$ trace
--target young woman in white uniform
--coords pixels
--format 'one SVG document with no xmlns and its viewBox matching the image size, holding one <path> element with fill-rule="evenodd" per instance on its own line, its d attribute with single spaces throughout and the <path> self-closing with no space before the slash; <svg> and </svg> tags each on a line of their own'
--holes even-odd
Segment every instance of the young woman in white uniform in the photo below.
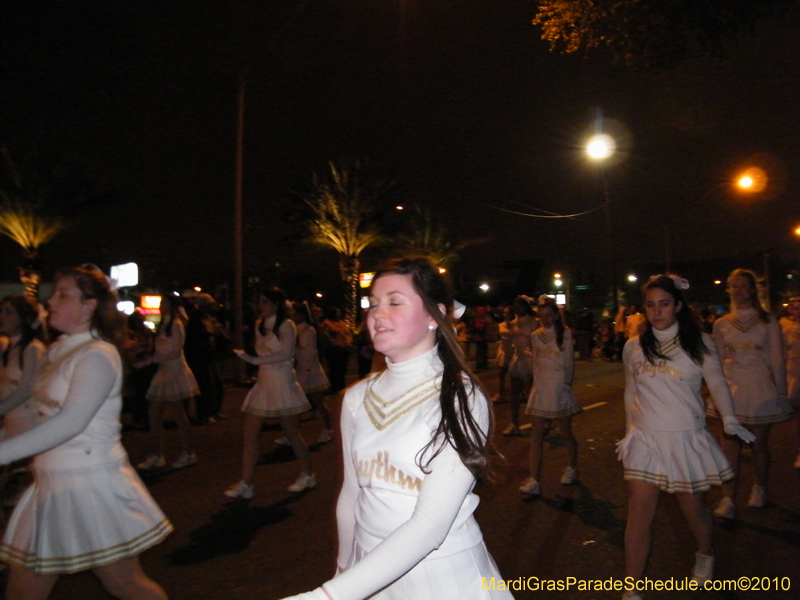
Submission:
<svg viewBox="0 0 800 600">
<path fill-rule="evenodd" d="M 701 584 L 713 577 L 712 517 L 704 503 L 704 492 L 730 478 L 733 474 L 717 443 L 705 427 L 705 408 L 701 395 L 701 385 L 705 380 L 721 412 L 726 433 L 750 442 L 754 436 L 740 425 L 733 413 L 733 403 L 712 339 L 702 332 L 701 326 L 682 294 L 689 286 L 687 281 L 674 275 L 660 275 L 651 278 L 644 286 L 646 320 L 641 335 L 628 340 L 623 351 L 627 434 L 618 444 L 618 455 L 623 462 L 629 502 L 625 541 L 626 575 L 636 581 L 643 577 L 651 543 L 651 527 L 662 491 L 674 494 L 683 515 L 697 543 L 696 563 L 691 577 Z M 622 598 L 631 600 L 642 598 L 635 589 L 626 591 Z"/>
<path fill-rule="evenodd" d="M 0 559 L 10 565 L 6 599 L 30 600 L 47 598 L 59 575 L 92 569 L 109 593 L 117 598 L 143 600 L 164 600 L 166 595 L 160 586 L 143 574 L 137 555 L 164 539 L 173 529 L 131 467 L 120 439 L 122 366 L 118 348 L 124 336 L 124 316 L 116 310 L 117 299 L 104 276 L 97 271 L 79 268 L 59 272 L 49 304 L 49 325 L 64 334 L 48 349 L 46 360 L 32 391 L 39 423 L 30 430 L 0 443 L 0 465 L 33 455 L 34 482 L 22 496 L 10 520 L 0 548 Z"/>
<path fill-rule="evenodd" d="M 768 439 L 771 425 L 791 418 L 792 413 L 787 398 L 787 383 L 781 331 L 777 320 L 762 307 L 757 295 L 757 279 L 752 271 L 737 269 L 730 274 L 727 281 L 731 304 L 731 313 L 715 321 L 713 329 L 715 343 L 722 358 L 723 369 L 732 393 L 737 418 L 756 435 L 752 448 L 753 484 L 748 502 L 751 507 L 763 507 L 766 501 L 766 489 L 769 461 Z M 736 478 L 722 486 L 723 497 L 713 511 L 716 516 L 732 519 L 735 515 Z M 723 435 L 721 441 L 722 450 L 738 479 L 741 443 L 735 436 Z M 714 404 L 709 404 L 709 415 L 718 416 Z"/>
<path fill-rule="evenodd" d="M 386 600 L 511 598 L 509 591 L 485 589 L 482 578 L 500 580 L 500 574 L 487 550 L 473 514 L 479 499 L 472 491 L 477 479 L 486 473 L 492 425 L 491 409 L 480 383 L 470 371 L 458 345 L 450 318 L 454 304 L 442 276 L 426 259 L 401 259 L 377 271 L 371 286 L 368 325 L 376 349 L 387 357 L 387 369 L 352 386 L 345 395 L 341 422 L 345 469 L 344 482 L 337 506 L 339 549 L 337 575 L 320 587 L 293 599 L 348 600 L 371 598 Z"/>
<path fill-rule="evenodd" d="M 574 353 L 571 332 L 563 325 L 558 307 L 552 298 L 544 298 L 538 305 L 537 314 L 541 326 L 531 335 L 534 381 L 525 411 L 531 418 L 530 463 L 531 476 L 520 486 L 520 491 L 537 496 L 540 492 L 540 476 L 545 420 L 553 420 L 557 423 L 567 449 L 568 464 L 561 478 L 561 483 L 566 485 L 573 484 L 577 478 L 577 453 L 578 445 L 572 430 L 572 416 L 582 411 L 576 400 L 571 388 L 574 372 Z"/>
<path fill-rule="evenodd" d="M 184 355 L 185 329 L 186 319 L 179 297 L 170 295 L 163 298 L 161 305 L 162 319 L 155 337 L 155 353 L 148 359 L 137 364 L 137 369 L 152 363 L 158 364 L 158 369 L 154 375 L 146 396 L 149 403 L 149 418 L 150 434 L 153 441 L 154 451 L 146 460 L 138 465 L 138 469 L 147 470 L 163 467 L 166 463 L 164 456 L 163 414 L 165 406 L 169 406 L 173 417 L 178 426 L 182 444 L 182 452 L 172 466 L 177 469 L 193 465 L 198 462 L 194 444 L 192 429 L 185 407 L 185 401 L 200 395 L 199 387 Z"/>
<path fill-rule="evenodd" d="M 262 425 L 267 418 L 277 418 L 300 464 L 301 472 L 299 478 L 287 489 L 293 493 L 316 487 L 316 480 L 312 471 L 310 453 L 299 429 L 299 415 L 310 410 L 311 406 L 298 382 L 294 366 L 297 331 L 295 324 L 289 317 L 285 294 L 278 288 L 263 290 L 258 299 L 259 319 L 256 323 L 255 357 L 240 349 L 233 349 L 239 358 L 259 367 L 257 383 L 246 396 L 242 409 L 245 414 L 243 441 L 243 456 L 242 479 L 223 493 L 228 497 L 249 499 L 254 496 L 254 476 L 259 450 L 258 440 Z"/>
</svg>

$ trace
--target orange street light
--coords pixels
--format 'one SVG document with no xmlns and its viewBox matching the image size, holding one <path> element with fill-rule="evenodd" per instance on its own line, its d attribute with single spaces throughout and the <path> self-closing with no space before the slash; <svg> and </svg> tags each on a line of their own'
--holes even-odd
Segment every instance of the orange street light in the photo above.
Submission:
<svg viewBox="0 0 800 600">
<path fill-rule="evenodd" d="M 743 191 L 756 193 L 764 190 L 768 186 L 769 179 L 765 171 L 758 167 L 750 167 L 743 172 L 736 180 L 736 184 Z"/>
</svg>

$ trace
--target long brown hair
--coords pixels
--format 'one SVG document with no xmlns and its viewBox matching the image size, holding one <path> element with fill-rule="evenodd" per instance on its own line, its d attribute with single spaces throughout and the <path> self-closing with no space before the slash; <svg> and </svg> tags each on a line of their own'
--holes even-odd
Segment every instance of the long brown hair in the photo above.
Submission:
<svg viewBox="0 0 800 600">
<path fill-rule="evenodd" d="M 457 451 L 463 464 L 479 479 L 488 479 L 490 475 L 489 457 L 491 453 L 490 442 L 494 426 L 493 412 L 482 384 L 472 372 L 458 343 L 451 319 L 453 311 L 453 297 L 447 280 L 426 258 L 399 258 L 379 268 L 374 277 L 372 284 L 383 276 L 395 274 L 408 276 L 426 311 L 434 320 L 438 326 L 435 333 L 439 356 L 444 366 L 439 399 L 441 419 L 431 441 L 417 454 L 417 463 L 423 471 L 429 466 L 432 460 L 442 452 L 446 443 Z M 485 402 L 489 418 L 489 431 L 485 434 L 473 414 L 475 409 L 470 407 L 470 402 Z M 445 315 L 441 311 L 440 306 L 445 306 Z M 431 456 L 422 464 L 425 455 Z"/>
</svg>

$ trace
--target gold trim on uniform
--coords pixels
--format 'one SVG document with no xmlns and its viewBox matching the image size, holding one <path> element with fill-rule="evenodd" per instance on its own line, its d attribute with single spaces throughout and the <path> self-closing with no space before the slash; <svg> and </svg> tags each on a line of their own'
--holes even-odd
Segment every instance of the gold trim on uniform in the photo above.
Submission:
<svg viewBox="0 0 800 600">
<path fill-rule="evenodd" d="M 374 384 L 380 379 L 381 375 L 368 383 L 363 402 L 366 412 L 375 428 L 382 431 L 409 412 L 440 393 L 438 382 L 441 376 L 437 375 L 411 388 L 390 401 L 383 400 L 373 389 Z"/>
<path fill-rule="evenodd" d="M 745 321 L 741 321 L 738 317 L 733 317 L 731 320 L 731 324 L 741 332 L 746 332 L 756 325 L 760 319 L 759 315 L 755 314 L 749 319 Z"/>
</svg>

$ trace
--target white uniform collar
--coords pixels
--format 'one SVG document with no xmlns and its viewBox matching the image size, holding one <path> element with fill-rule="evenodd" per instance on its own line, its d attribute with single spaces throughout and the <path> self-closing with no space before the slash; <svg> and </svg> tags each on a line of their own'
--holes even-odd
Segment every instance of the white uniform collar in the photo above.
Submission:
<svg viewBox="0 0 800 600">
<path fill-rule="evenodd" d="M 659 330 L 655 328 L 652 328 L 654 335 L 658 341 L 662 343 L 669 341 L 673 339 L 677 336 L 679 328 L 677 321 L 665 330 Z"/>
</svg>

